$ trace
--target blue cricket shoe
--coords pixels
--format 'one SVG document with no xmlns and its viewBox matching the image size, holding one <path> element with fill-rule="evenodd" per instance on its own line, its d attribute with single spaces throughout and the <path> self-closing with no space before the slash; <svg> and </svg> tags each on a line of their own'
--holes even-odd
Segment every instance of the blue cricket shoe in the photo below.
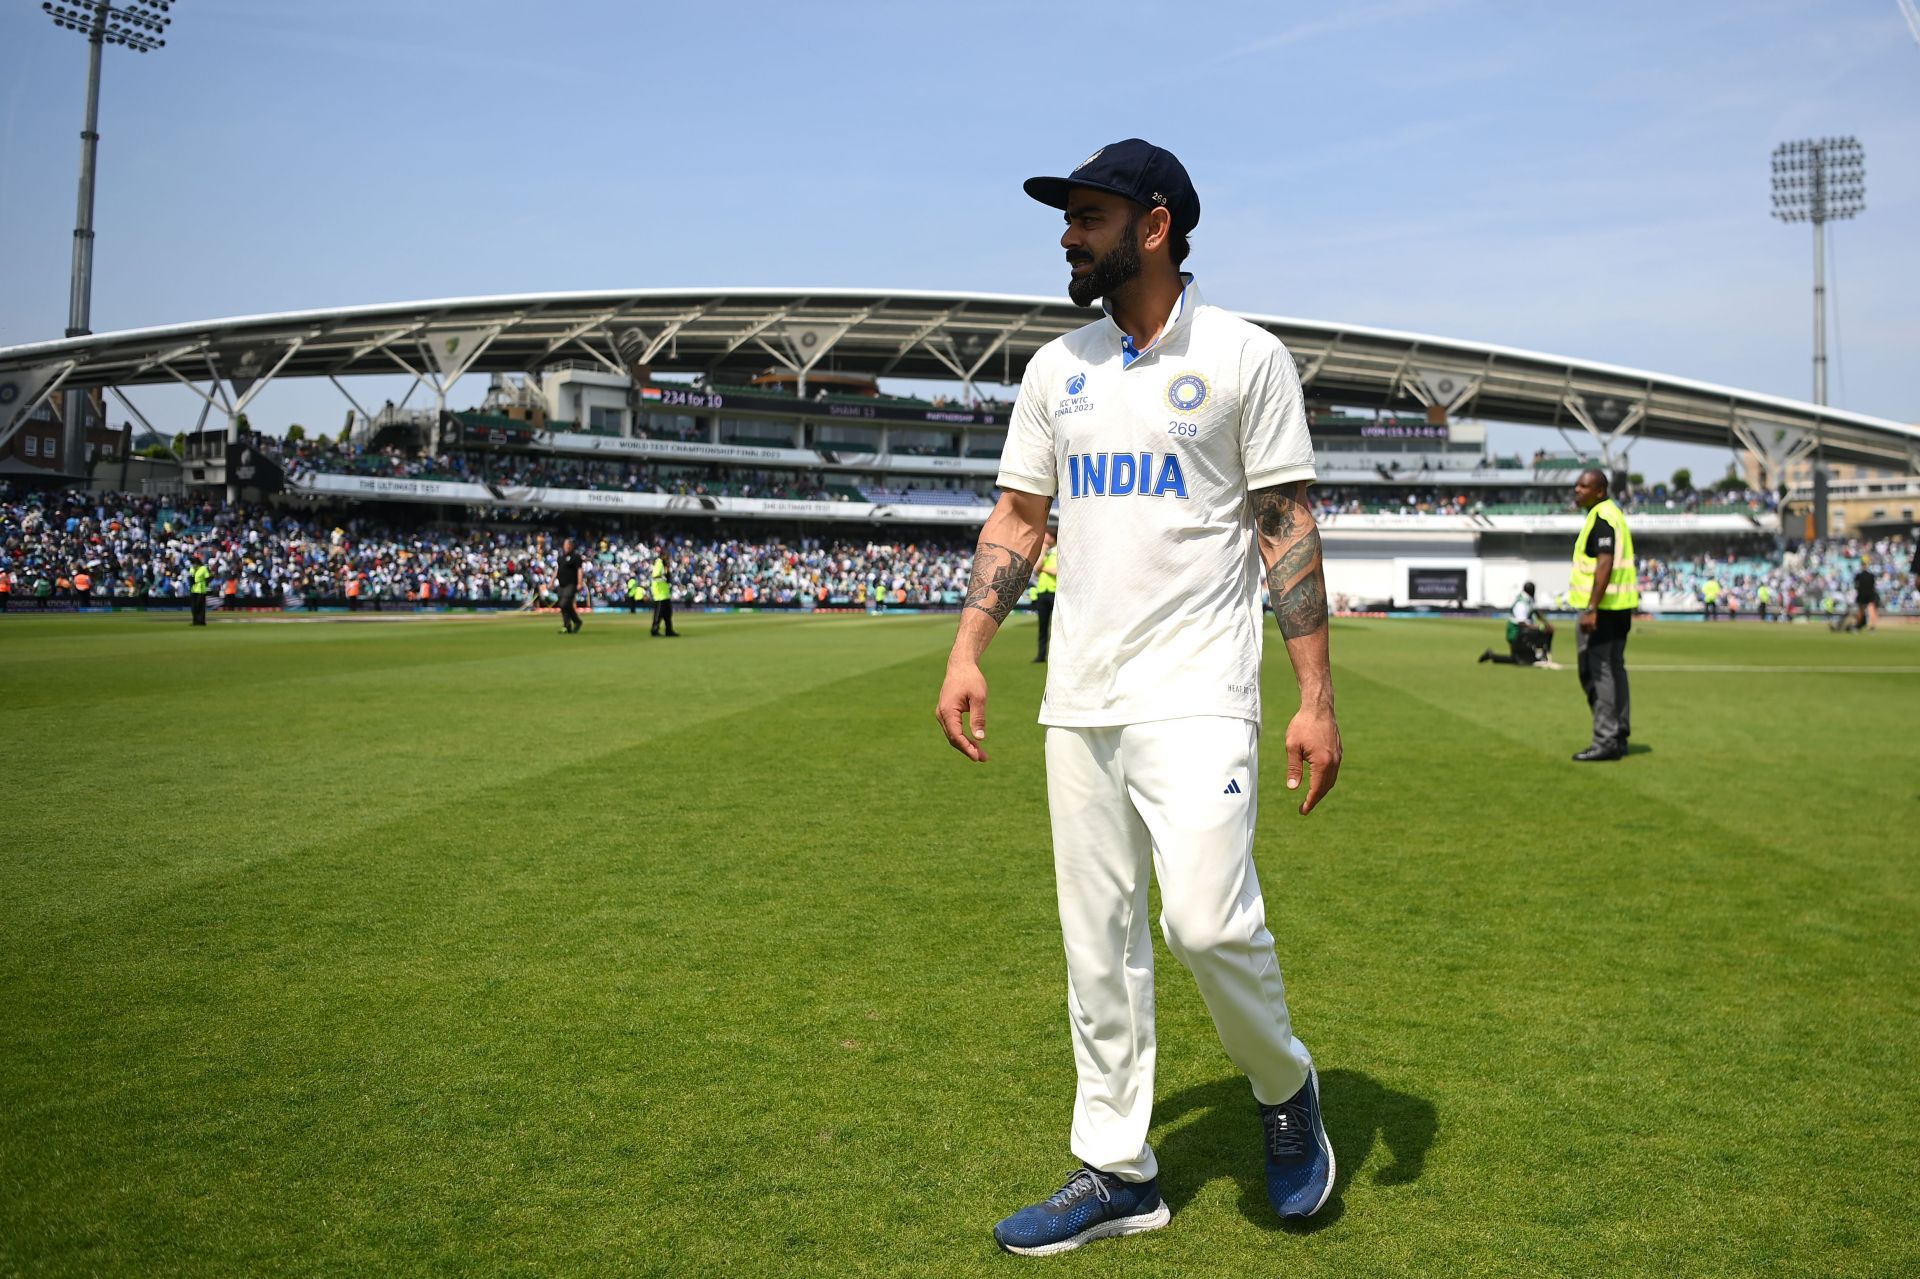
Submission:
<svg viewBox="0 0 1920 1279">
<path fill-rule="evenodd" d="M 1074 1172 L 1060 1190 L 1042 1202 L 1027 1207 L 996 1224 L 993 1237 L 1005 1252 L 1038 1257 L 1068 1251 L 1097 1239 L 1121 1236 L 1160 1228 L 1169 1222 L 1171 1214 L 1159 1195 L 1156 1179 L 1141 1183 L 1126 1182 L 1116 1176 L 1084 1166 Z"/>
<path fill-rule="evenodd" d="M 1336 1166 L 1334 1154 L 1322 1122 L 1316 1071 L 1310 1069 L 1309 1080 L 1286 1102 L 1260 1106 L 1266 1140 L 1266 1179 L 1270 1204 L 1283 1219 L 1302 1220 L 1313 1216 L 1325 1203 L 1333 1187 Z"/>
</svg>

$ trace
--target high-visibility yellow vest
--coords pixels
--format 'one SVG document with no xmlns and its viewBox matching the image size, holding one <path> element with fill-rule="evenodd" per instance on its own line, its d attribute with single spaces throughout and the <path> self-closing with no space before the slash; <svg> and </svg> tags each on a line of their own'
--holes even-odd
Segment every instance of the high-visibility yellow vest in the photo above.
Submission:
<svg viewBox="0 0 1920 1279">
<path fill-rule="evenodd" d="M 1041 559 L 1032 589 L 1032 595 L 1036 597 L 1042 594 L 1052 594 L 1057 592 L 1057 548 L 1047 550 Z"/>
<path fill-rule="evenodd" d="M 1623 610 L 1637 607 L 1639 596 L 1632 538 L 1622 511 L 1612 499 L 1605 499 L 1591 508 L 1576 541 L 1568 594 L 1570 606 L 1583 611 L 1590 607 L 1606 610 Z M 1596 606 L 1590 604 L 1598 561 L 1586 553 L 1587 539 L 1599 520 L 1606 520 L 1614 530 L 1616 544 L 1610 577 Z"/>
<path fill-rule="evenodd" d="M 210 572 L 205 566 L 195 566 L 191 572 L 191 594 L 208 594 L 210 582 Z"/>
<path fill-rule="evenodd" d="M 670 588 L 666 566 L 662 559 L 656 558 L 651 567 L 650 577 L 652 596 L 655 601 L 664 601 L 670 599 Z"/>
<path fill-rule="evenodd" d="M 1717 580 L 1710 579 L 1701 585 L 1701 595 L 1705 603 L 1713 603 L 1722 591 Z"/>
<path fill-rule="evenodd" d="M 642 591 L 637 578 L 629 577 L 626 587 L 626 591 L 629 599 L 638 601 L 643 598 Z"/>
</svg>

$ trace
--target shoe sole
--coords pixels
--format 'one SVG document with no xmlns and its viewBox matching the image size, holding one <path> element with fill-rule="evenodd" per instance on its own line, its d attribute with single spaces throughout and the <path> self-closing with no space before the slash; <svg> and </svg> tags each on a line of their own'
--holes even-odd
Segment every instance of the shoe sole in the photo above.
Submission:
<svg viewBox="0 0 1920 1279">
<path fill-rule="evenodd" d="M 1004 1252 L 1024 1256 L 1048 1256 L 1072 1250 L 1099 1239 L 1131 1235 L 1161 1228 L 1169 1223 L 1171 1214 L 1164 1201 L 1151 1212 L 1130 1217 L 1114 1219 L 1094 1225 L 1069 1238 L 1049 1244 L 1032 1246 L 1016 1246 L 1004 1243 L 995 1232 L 995 1241 Z"/>
<path fill-rule="evenodd" d="M 1327 1153 L 1329 1166 L 1325 1185 L 1321 1195 L 1312 1207 L 1304 1211 L 1280 1214 L 1283 1220 L 1304 1220 L 1312 1217 L 1325 1205 L 1331 1194 L 1337 1178 L 1337 1161 L 1334 1150 L 1324 1128 L 1316 1067 L 1309 1067 L 1315 1095 L 1315 1133 L 1317 1141 Z"/>
</svg>

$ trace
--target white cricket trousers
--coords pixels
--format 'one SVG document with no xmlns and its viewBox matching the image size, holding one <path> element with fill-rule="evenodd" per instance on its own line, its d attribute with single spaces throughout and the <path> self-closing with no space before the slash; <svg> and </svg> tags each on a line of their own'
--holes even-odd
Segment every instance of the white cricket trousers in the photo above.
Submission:
<svg viewBox="0 0 1920 1279">
<path fill-rule="evenodd" d="M 1157 1175 L 1157 1160 L 1147 1141 L 1153 1099 L 1155 1055 L 1153 953 L 1148 915 L 1149 865 L 1159 880 L 1162 900 L 1161 928 L 1171 951 L 1192 973 L 1229 1057 L 1247 1076 L 1260 1103 L 1289 1099 L 1308 1079 L 1310 1056 L 1293 1032 L 1252 854 L 1255 827 L 1258 725 L 1238 718 L 1200 716 L 1106 728 L 1047 728 L 1046 760 L 1059 909 L 1068 971 L 1068 1003 L 1078 1080 L 1071 1135 L 1072 1153 L 1089 1165 L 1137 1182 Z"/>
</svg>

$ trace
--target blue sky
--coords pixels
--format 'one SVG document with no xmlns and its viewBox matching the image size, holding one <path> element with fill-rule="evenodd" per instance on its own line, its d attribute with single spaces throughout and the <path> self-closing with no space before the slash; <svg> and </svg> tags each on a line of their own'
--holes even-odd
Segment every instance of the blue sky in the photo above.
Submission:
<svg viewBox="0 0 1920 1279">
<path fill-rule="evenodd" d="M 1212 301 L 1240 309 L 1443 333 L 1633 365 L 1795 397 L 1809 396 L 1811 232 L 1768 217 L 1771 148 L 1794 137 L 1853 133 L 1867 151 L 1868 211 L 1833 231 L 1839 325 L 1830 399 L 1855 410 L 1920 421 L 1920 53 L 1894 0 L 1570 4 L 1538 0 L 1354 0 L 1348 3 L 846 3 L 647 6 L 601 0 L 179 0 L 169 48 L 152 55 L 109 49 L 103 98 L 95 330 L 285 309 L 511 291 L 746 284 L 948 288 L 1050 294 L 1064 290 L 1056 216 L 1019 193 L 1023 177 L 1066 169 L 1102 142 L 1137 133 L 1178 152 L 1205 204 L 1191 262 Z M 85 49 L 25 0 L 8 0 L 0 14 L 0 345 L 57 337 L 64 328 Z M 345 405 L 330 388 L 288 384 L 262 394 L 255 419 L 336 426 Z M 1724 458 L 1648 443 L 1634 457 L 1650 473 Z M 149 393 L 142 401 L 178 424 L 190 401 Z M 1516 429 L 1499 437 L 1509 447 L 1556 441 Z"/>
</svg>

